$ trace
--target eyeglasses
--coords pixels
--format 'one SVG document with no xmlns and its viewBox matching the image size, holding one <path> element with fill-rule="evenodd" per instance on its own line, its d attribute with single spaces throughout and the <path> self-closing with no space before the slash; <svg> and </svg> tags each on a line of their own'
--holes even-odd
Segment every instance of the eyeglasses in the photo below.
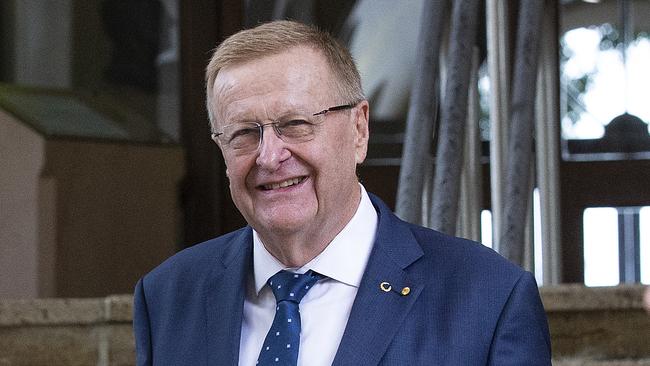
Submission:
<svg viewBox="0 0 650 366">
<path fill-rule="evenodd" d="M 352 103 L 328 108 L 319 112 L 311 114 L 309 117 L 302 117 L 296 118 L 295 116 L 300 114 L 293 114 L 275 121 L 262 124 L 258 122 L 240 122 L 229 124 L 223 127 L 222 131 L 212 133 L 212 139 L 220 142 L 223 147 L 230 150 L 236 155 L 243 155 L 251 153 L 257 150 L 262 143 L 264 127 L 268 126 L 272 126 L 275 133 L 282 141 L 289 143 L 297 143 L 306 142 L 314 139 L 316 127 L 324 122 L 324 118 L 328 113 L 343 110 L 354 108 L 357 103 Z"/>
</svg>

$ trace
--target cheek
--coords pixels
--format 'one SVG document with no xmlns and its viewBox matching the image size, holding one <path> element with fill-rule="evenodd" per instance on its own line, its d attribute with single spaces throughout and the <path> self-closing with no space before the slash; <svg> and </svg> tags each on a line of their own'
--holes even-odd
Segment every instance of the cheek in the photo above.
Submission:
<svg viewBox="0 0 650 366">
<path fill-rule="evenodd" d="M 235 191 L 240 193 L 246 190 L 246 176 L 242 174 L 236 174 L 230 177 L 230 187 Z"/>
<path fill-rule="evenodd" d="M 253 206 L 252 193 L 248 189 L 246 183 L 246 176 L 241 174 L 241 172 L 236 170 L 231 170 L 229 177 L 229 185 L 230 195 L 235 206 L 244 217 L 248 220 Z"/>
<path fill-rule="evenodd" d="M 333 121 L 333 123 L 322 137 L 322 139 L 319 143 L 319 145 L 323 146 L 323 150 L 327 150 L 336 153 L 336 156 L 344 155 L 351 145 L 353 138 L 352 130 L 346 125 L 346 121 Z"/>
<path fill-rule="evenodd" d="M 351 127 L 346 129 L 342 129 L 339 134 L 335 138 L 335 147 L 333 153 L 339 166 L 346 167 L 352 165 L 356 170 L 356 156 L 357 154 L 355 142 L 355 131 Z"/>
<path fill-rule="evenodd" d="M 330 185 L 332 181 L 343 182 L 347 180 L 352 175 L 356 176 L 356 154 L 353 137 L 350 131 L 347 130 L 340 133 L 332 134 L 326 148 L 323 148 L 318 151 L 319 161 L 321 161 L 320 169 L 328 182 L 324 182 Z M 349 133 L 347 136 L 343 132 Z"/>
</svg>

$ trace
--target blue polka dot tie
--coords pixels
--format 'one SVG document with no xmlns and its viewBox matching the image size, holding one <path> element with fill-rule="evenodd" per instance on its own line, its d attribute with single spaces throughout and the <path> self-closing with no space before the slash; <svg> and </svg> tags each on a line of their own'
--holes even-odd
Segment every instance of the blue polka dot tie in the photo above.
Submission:
<svg viewBox="0 0 650 366">
<path fill-rule="evenodd" d="M 324 276 L 312 271 L 302 274 L 297 274 L 282 270 L 271 277 L 268 282 L 274 294 L 277 304 L 275 317 L 261 349 L 257 364 L 261 366 L 274 365 L 289 365 L 293 366 L 297 365 L 300 341 L 301 323 L 299 309 L 299 303 L 312 286 Z"/>
</svg>

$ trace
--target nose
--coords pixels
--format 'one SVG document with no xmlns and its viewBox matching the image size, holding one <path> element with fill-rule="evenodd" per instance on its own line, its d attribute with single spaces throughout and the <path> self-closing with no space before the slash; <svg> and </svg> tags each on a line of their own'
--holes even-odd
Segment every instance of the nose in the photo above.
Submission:
<svg viewBox="0 0 650 366">
<path fill-rule="evenodd" d="M 277 170 L 283 161 L 287 160 L 291 155 L 290 151 L 286 148 L 286 143 L 279 138 L 278 133 L 271 123 L 263 126 L 262 136 L 256 160 L 257 165 L 266 170 L 271 171 Z M 271 130 L 264 131 L 267 126 Z"/>
</svg>

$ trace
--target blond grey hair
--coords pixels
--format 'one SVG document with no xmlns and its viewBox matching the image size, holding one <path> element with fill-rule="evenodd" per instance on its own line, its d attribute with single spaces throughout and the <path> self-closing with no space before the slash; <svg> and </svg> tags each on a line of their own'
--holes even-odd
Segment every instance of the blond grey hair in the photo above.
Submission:
<svg viewBox="0 0 650 366">
<path fill-rule="evenodd" d="M 342 98 L 349 103 L 355 103 L 365 99 L 362 88 L 359 72 L 349 51 L 328 33 L 320 30 L 315 27 L 292 21 L 284 21 L 267 22 L 254 28 L 241 31 L 227 38 L 216 48 L 206 69 L 206 102 L 210 123 L 214 124 L 214 114 L 211 103 L 215 80 L 219 72 L 223 67 L 240 64 L 266 56 L 279 54 L 295 47 L 302 46 L 312 47 L 322 53 L 335 77 L 333 84 Z"/>
</svg>

